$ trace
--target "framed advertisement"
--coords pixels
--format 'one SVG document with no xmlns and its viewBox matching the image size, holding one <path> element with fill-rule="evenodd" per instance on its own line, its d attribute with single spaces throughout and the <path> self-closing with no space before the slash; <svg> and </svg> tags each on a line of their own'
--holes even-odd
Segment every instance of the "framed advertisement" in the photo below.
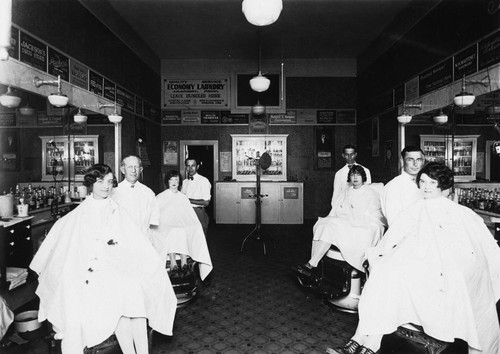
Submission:
<svg viewBox="0 0 500 354">
<path fill-rule="evenodd" d="M 177 141 L 164 141 L 163 144 L 163 165 L 178 165 L 178 145 Z"/>
<path fill-rule="evenodd" d="M 220 172 L 230 172 L 232 171 L 231 164 L 231 152 L 220 152 Z"/>
<path fill-rule="evenodd" d="M 315 140 L 314 163 L 314 170 L 319 171 L 329 171 L 333 170 L 334 166 L 333 159 L 334 155 L 333 132 L 333 128 L 329 127 L 315 127 L 314 132 L 315 136 Z"/>
<path fill-rule="evenodd" d="M 5 171 L 14 171 L 19 169 L 18 140 L 18 132 L 14 130 L 10 130 L 6 129 L 0 131 L 0 170 Z"/>
</svg>

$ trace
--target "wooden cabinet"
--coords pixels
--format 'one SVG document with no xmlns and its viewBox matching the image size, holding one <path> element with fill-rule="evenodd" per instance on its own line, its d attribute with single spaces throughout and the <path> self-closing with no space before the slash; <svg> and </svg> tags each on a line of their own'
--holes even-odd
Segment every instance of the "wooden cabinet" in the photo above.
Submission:
<svg viewBox="0 0 500 354">
<path fill-rule="evenodd" d="M 447 135 L 420 135 L 421 144 L 421 148 L 425 153 L 427 161 L 433 161 L 445 164 L 449 167 L 453 169 L 456 182 L 468 182 L 476 179 L 477 144 L 477 139 L 480 135 L 458 135 L 454 137 Z"/>
<path fill-rule="evenodd" d="M 99 156 L 98 135 L 74 135 L 69 137 L 65 136 L 41 136 L 42 144 L 42 181 L 67 180 L 82 181 L 85 173 L 86 169 L 96 163 L 99 163 Z"/>
<path fill-rule="evenodd" d="M 264 197 L 261 200 L 261 220 L 263 224 L 303 224 L 303 184 L 299 182 L 261 182 L 261 193 Z M 256 207 L 255 202 L 256 186 L 256 182 L 217 182 L 215 190 L 216 218 L 216 222 L 222 224 L 253 224 L 256 220 Z"/>
</svg>

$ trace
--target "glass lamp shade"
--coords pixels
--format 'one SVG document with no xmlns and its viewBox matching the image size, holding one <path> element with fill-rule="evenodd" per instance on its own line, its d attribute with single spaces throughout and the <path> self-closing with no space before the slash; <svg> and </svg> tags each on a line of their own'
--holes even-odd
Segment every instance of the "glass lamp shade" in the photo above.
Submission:
<svg viewBox="0 0 500 354">
<path fill-rule="evenodd" d="M 19 108 L 19 112 L 24 116 L 33 116 L 35 113 L 35 109 L 26 105 L 28 106 L 26 106 Z"/>
<path fill-rule="evenodd" d="M 80 109 L 79 109 L 77 113 L 74 116 L 74 122 L 77 123 L 85 123 L 87 121 L 88 117 L 82 113 Z"/>
<path fill-rule="evenodd" d="M 260 115 L 264 113 L 265 111 L 265 106 L 259 103 L 256 103 L 252 108 L 252 113 L 256 115 Z"/>
<path fill-rule="evenodd" d="M 438 124 L 443 124 L 447 122 L 448 120 L 448 116 L 445 114 L 441 112 L 439 115 L 433 117 L 434 122 Z"/>
<path fill-rule="evenodd" d="M 467 107 L 473 104 L 474 100 L 475 100 L 475 96 L 472 94 L 462 91 L 461 93 L 457 94 L 454 98 L 454 104 L 459 107 Z"/>
<path fill-rule="evenodd" d="M 109 115 L 108 118 L 111 123 L 120 123 L 122 120 L 122 116 L 120 115 L 116 112 L 113 112 L 115 113 Z"/>
<path fill-rule="evenodd" d="M 18 107 L 22 99 L 14 94 L 9 86 L 6 93 L 0 96 L 0 104 L 5 107 L 11 108 L 15 108 Z"/>
<path fill-rule="evenodd" d="M 54 93 L 49 96 L 48 95 L 48 99 L 51 104 L 52 105 L 56 107 L 63 107 L 67 105 L 68 103 L 68 98 L 66 95 L 55 93 Z"/>
<path fill-rule="evenodd" d="M 401 124 L 407 124 L 412 120 L 412 116 L 408 115 L 407 113 L 403 113 L 403 114 L 397 117 L 398 122 Z"/>
<path fill-rule="evenodd" d="M 251 89 L 256 92 L 263 92 L 267 90 L 269 88 L 270 84 L 270 80 L 259 72 L 259 74 L 251 79 L 249 81 Z"/>
<path fill-rule="evenodd" d="M 256 26 L 264 26 L 269 25 L 273 23 L 278 19 L 283 8 L 282 0 L 243 0 L 242 5 L 242 11 L 246 18 L 248 22 Z"/>
</svg>

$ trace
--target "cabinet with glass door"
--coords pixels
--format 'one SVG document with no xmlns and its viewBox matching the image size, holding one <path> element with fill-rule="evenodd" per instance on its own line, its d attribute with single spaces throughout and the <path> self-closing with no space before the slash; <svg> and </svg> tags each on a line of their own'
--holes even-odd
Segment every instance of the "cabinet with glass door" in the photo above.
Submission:
<svg viewBox="0 0 500 354">
<path fill-rule="evenodd" d="M 42 181 L 65 180 L 83 181 L 83 177 L 87 168 L 96 163 L 99 163 L 99 156 L 98 135 L 75 135 L 70 137 L 64 136 L 40 136 L 42 143 Z"/>
<path fill-rule="evenodd" d="M 477 141 L 478 135 L 457 135 L 453 137 L 450 135 L 420 135 L 422 149 L 426 155 L 426 160 L 442 163 L 453 169 L 455 176 L 455 181 L 460 182 L 464 182 L 476 180 Z"/>
</svg>

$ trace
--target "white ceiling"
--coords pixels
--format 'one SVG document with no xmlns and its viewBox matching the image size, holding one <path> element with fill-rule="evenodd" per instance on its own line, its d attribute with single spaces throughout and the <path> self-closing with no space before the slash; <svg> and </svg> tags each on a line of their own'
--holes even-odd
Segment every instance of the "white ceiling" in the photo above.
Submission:
<svg viewBox="0 0 500 354">
<path fill-rule="evenodd" d="M 283 11 L 276 23 L 265 27 L 257 27 L 248 23 L 241 11 L 241 0 L 107 0 L 118 13 L 160 59 L 255 59 L 258 52 L 257 30 L 261 29 L 262 59 L 280 59 L 295 58 L 299 59 L 322 58 L 357 58 L 377 37 L 382 36 L 382 40 L 393 40 L 396 34 L 383 32 L 404 9 L 406 13 L 425 12 L 421 8 L 433 6 L 440 0 L 284 0 Z M 416 11 L 409 11 L 412 7 Z"/>
</svg>

